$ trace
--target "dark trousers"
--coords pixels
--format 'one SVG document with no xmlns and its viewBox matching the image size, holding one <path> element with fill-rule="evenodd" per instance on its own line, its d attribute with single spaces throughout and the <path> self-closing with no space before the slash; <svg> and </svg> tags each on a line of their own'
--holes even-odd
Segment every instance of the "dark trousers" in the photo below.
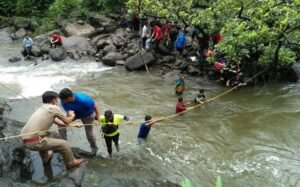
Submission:
<svg viewBox="0 0 300 187">
<path fill-rule="evenodd" d="M 25 57 L 30 56 L 32 52 L 31 53 L 32 49 L 32 46 L 28 46 L 24 48 L 23 54 Z"/>
<path fill-rule="evenodd" d="M 98 148 L 96 144 L 96 140 L 93 133 L 93 125 L 95 118 L 95 113 L 92 114 L 86 117 L 81 118 L 83 124 L 89 124 L 84 126 L 86 134 L 86 136 L 92 150 L 98 150 Z M 67 140 L 67 133 L 66 128 L 62 128 L 64 129 L 59 129 L 59 133 L 62 138 L 66 140 Z"/>
<path fill-rule="evenodd" d="M 108 153 L 111 154 L 112 152 L 112 140 L 116 146 L 118 146 L 119 138 L 119 132 L 118 134 L 112 137 L 106 136 L 104 135 L 105 140 L 107 148 Z"/>
</svg>

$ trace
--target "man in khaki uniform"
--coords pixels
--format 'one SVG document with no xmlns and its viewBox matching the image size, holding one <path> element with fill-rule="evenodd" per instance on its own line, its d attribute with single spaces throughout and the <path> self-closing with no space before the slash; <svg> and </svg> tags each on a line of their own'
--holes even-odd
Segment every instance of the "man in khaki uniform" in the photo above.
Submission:
<svg viewBox="0 0 300 187">
<path fill-rule="evenodd" d="M 44 131 L 49 129 L 52 125 L 54 123 L 60 126 L 65 127 L 72 123 L 73 118 L 74 119 L 75 115 L 73 111 L 68 112 L 67 117 L 63 112 L 58 106 L 58 93 L 50 91 L 46 91 L 42 96 L 42 99 L 44 104 L 35 111 L 22 129 L 21 132 L 23 141 L 26 148 L 39 152 L 44 164 L 48 164 L 52 156 L 52 151 L 61 153 L 62 154 L 67 168 L 78 166 L 83 162 L 83 159 L 75 159 L 69 145 L 66 140 L 47 137 L 46 133 L 40 133 L 40 131 Z"/>
</svg>

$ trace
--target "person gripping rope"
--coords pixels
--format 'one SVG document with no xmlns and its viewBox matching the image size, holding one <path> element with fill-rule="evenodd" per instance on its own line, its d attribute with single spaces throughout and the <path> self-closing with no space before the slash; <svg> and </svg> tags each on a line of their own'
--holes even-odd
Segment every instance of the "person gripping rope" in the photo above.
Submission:
<svg viewBox="0 0 300 187">
<path fill-rule="evenodd" d="M 114 142 L 117 152 L 119 152 L 119 136 L 120 134 L 119 129 L 119 125 L 120 121 L 124 120 L 127 121 L 127 125 L 128 124 L 132 123 L 129 118 L 129 117 L 124 115 L 114 114 L 113 113 L 111 110 L 106 110 L 104 114 L 100 116 L 99 121 L 101 123 L 102 129 L 102 133 L 103 133 L 109 156 L 110 160 L 112 157 L 112 142 Z"/>
<path fill-rule="evenodd" d="M 144 144 L 147 138 L 152 126 L 155 122 L 153 121 L 151 116 L 150 115 L 146 115 L 145 117 L 145 121 L 140 124 L 140 127 L 139 132 L 137 138 L 138 136 L 138 144 Z"/>
<path fill-rule="evenodd" d="M 75 113 L 75 119 L 79 119 L 81 120 L 83 124 L 87 124 L 83 127 L 85 128 L 86 136 L 91 148 L 91 156 L 95 156 L 98 150 L 98 148 L 96 144 L 96 140 L 93 133 L 93 124 L 98 124 L 98 117 L 100 114 L 100 110 L 95 101 L 89 96 L 83 93 L 78 92 L 74 92 L 74 94 L 69 88 L 65 88 L 60 91 L 59 96 L 61 100 L 62 105 L 65 111 L 69 112 L 67 111 L 73 110 Z M 67 139 L 67 134 L 66 129 L 60 129 L 59 132 L 62 138 Z"/>
<path fill-rule="evenodd" d="M 81 159 L 75 159 L 73 155 L 72 151 L 67 141 L 61 139 L 51 138 L 45 133 L 37 133 L 40 131 L 44 131 L 49 130 L 53 123 L 57 124 L 58 126 L 65 127 L 72 123 L 72 121 L 75 117 L 74 111 L 69 111 L 66 117 L 64 113 L 58 106 L 58 93 L 51 91 L 46 91 L 42 96 L 43 104 L 34 112 L 25 125 L 21 130 L 21 134 L 23 134 L 22 139 L 25 147 L 31 150 L 36 151 L 38 150 L 44 164 L 49 164 L 51 160 L 53 153 L 52 151 L 60 153 L 63 155 L 64 161 L 68 169 L 74 167 L 78 166 L 85 160 Z"/>
</svg>

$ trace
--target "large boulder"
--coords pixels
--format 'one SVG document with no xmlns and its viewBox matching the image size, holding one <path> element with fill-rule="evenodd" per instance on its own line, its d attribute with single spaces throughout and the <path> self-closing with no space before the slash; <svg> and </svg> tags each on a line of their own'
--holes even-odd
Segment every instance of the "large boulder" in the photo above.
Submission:
<svg viewBox="0 0 300 187">
<path fill-rule="evenodd" d="M 61 47 L 57 48 L 50 49 L 49 55 L 53 61 L 61 61 L 65 59 L 67 55 L 65 49 Z"/>
<path fill-rule="evenodd" d="M 67 51 L 71 50 L 75 50 L 80 54 L 86 54 L 90 52 L 88 51 L 94 51 L 96 54 L 96 50 L 94 48 L 86 38 L 76 36 L 72 36 L 70 37 L 62 37 L 63 42 L 63 46 Z"/>
<path fill-rule="evenodd" d="M 116 61 L 119 61 L 124 59 L 124 56 L 121 54 L 117 52 L 111 52 L 109 53 L 102 58 L 101 61 L 106 65 L 110 66 L 114 66 L 116 65 Z"/>
<path fill-rule="evenodd" d="M 16 31 L 14 27 L 7 27 L 0 29 L 0 32 L 6 32 L 10 34 L 14 33 Z"/>
<path fill-rule="evenodd" d="M 98 40 L 98 41 L 96 45 L 97 49 L 102 49 L 106 46 L 110 44 L 110 41 L 107 39 L 102 39 Z"/>
<path fill-rule="evenodd" d="M 116 47 L 121 47 L 126 45 L 127 41 L 127 39 L 121 35 L 112 34 L 110 38 L 111 38 L 111 40 Z"/>
<path fill-rule="evenodd" d="M 110 18 L 100 14 L 96 14 L 92 15 L 89 19 L 90 24 L 96 28 L 102 27 L 106 27 L 112 25 L 113 25 L 114 20 Z"/>
<path fill-rule="evenodd" d="M 5 44 L 11 44 L 12 42 L 12 40 L 9 33 L 5 32 L 0 32 L 0 45 Z"/>
<path fill-rule="evenodd" d="M 113 45 L 108 45 L 103 48 L 103 52 L 105 55 L 111 52 L 115 52 L 116 51 L 116 47 Z"/>
<path fill-rule="evenodd" d="M 31 53 L 32 51 L 32 56 L 37 57 L 43 56 L 42 55 L 42 53 L 41 48 L 35 45 L 33 45 L 32 48 Z"/>
<path fill-rule="evenodd" d="M 109 37 L 109 34 L 101 34 L 97 36 L 92 38 L 91 42 L 89 42 L 93 45 L 96 45 L 99 40 L 105 38 Z"/>
<path fill-rule="evenodd" d="M 86 37 L 90 37 L 96 33 L 95 28 L 89 24 L 81 24 L 77 23 L 73 23 L 68 25 L 64 28 L 64 32 L 65 32 L 67 36 L 75 36 Z"/>
<path fill-rule="evenodd" d="M 25 29 L 21 28 L 20 29 L 11 35 L 12 39 L 14 40 L 23 39 L 25 37 L 26 33 Z"/>
<path fill-rule="evenodd" d="M 31 24 L 31 22 L 30 18 L 20 17 L 14 17 L 13 20 L 13 26 L 18 29 L 21 28 L 29 28 Z"/>
<path fill-rule="evenodd" d="M 142 51 L 135 54 L 135 55 L 128 58 L 125 63 L 125 68 L 130 71 L 135 70 L 143 69 L 145 66 L 146 65 L 155 61 L 155 57 L 154 56 L 151 52 Z"/>
<path fill-rule="evenodd" d="M 72 49 L 73 50 L 69 50 L 68 49 L 67 54 L 71 59 L 78 60 L 81 58 L 81 55 L 79 54 L 78 53 L 76 50 Z"/>
</svg>

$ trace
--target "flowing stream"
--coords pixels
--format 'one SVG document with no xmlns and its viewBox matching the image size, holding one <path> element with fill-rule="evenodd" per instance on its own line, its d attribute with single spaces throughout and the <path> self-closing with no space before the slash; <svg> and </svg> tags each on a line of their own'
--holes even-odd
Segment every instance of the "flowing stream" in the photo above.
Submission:
<svg viewBox="0 0 300 187">
<path fill-rule="evenodd" d="M 174 114 L 177 99 L 173 93 L 174 80 L 160 76 L 150 69 L 150 74 L 143 72 L 126 72 L 123 67 L 110 68 L 86 59 L 81 62 L 68 61 L 57 63 L 49 61 L 38 61 L 38 66 L 31 62 L 24 62 L 8 63 L 7 59 L 13 54 L 18 53 L 18 46 L 0 46 L 0 96 L 9 102 L 13 109 L 8 117 L 22 121 L 26 121 L 41 101 L 40 96 L 45 90 L 53 90 L 58 91 L 62 88 L 69 87 L 76 91 L 84 92 L 92 96 L 98 103 L 102 112 L 109 109 L 118 114 L 126 114 L 134 121 L 133 125 L 120 124 L 120 143 L 121 150 L 118 154 L 113 148 L 113 160 L 101 159 L 90 159 L 87 165 L 91 171 L 84 182 L 83 186 L 151 186 L 149 181 L 164 180 L 180 184 L 184 177 L 188 178 L 195 187 L 203 187 L 214 186 L 217 176 L 221 176 L 223 185 L 233 187 L 300 186 L 300 146 L 300 127 L 298 123 L 300 100 L 300 88 L 299 84 L 270 85 L 245 88 L 226 95 L 203 106 L 178 117 L 155 124 L 150 132 L 148 140 L 144 147 L 136 145 L 136 138 L 139 125 L 146 113 L 156 117 L 168 116 Z M 205 78 L 186 78 L 187 90 L 184 95 L 184 100 L 192 100 L 200 87 L 205 89 L 207 97 L 213 97 L 227 89 Z M 68 137 L 71 145 L 89 151 L 89 147 L 83 129 L 70 129 Z M 98 126 L 94 132 L 97 136 L 99 150 L 98 155 L 107 156 L 104 140 L 101 137 Z M 5 88 L 3 84 L 11 88 L 30 100 L 25 99 Z M 98 173 L 103 173 L 99 178 Z"/>
</svg>

